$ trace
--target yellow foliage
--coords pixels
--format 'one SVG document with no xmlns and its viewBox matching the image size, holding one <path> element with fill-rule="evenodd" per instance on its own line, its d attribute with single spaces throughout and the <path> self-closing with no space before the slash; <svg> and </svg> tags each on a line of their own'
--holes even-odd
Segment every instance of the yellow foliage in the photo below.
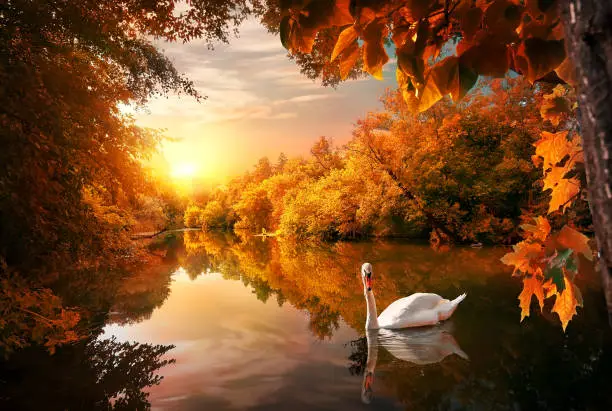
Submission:
<svg viewBox="0 0 612 411">
<path fill-rule="evenodd" d="M 543 131 L 541 139 L 535 143 L 536 151 L 536 155 L 543 156 L 545 167 L 555 166 L 565 158 L 565 156 L 573 154 L 576 150 L 577 146 L 573 140 L 572 141 L 568 140 L 568 131 L 562 131 L 554 133 Z"/>
<path fill-rule="evenodd" d="M 194 205 L 190 205 L 185 211 L 184 216 L 184 223 L 186 227 L 195 228 L 202 228 L 202 217 L 203 209 L 199 207 Z"/>
<path fill-rule="evenodd" d="M 571 205 L 571 201 L 580 193 L 580 182 L 575 178 L 571 178 L 569 179 L 561 179 L 552 189 L 552 193 L 548 211 L 549 214 L 560 209 L 562 213 Z"/>
</svg>

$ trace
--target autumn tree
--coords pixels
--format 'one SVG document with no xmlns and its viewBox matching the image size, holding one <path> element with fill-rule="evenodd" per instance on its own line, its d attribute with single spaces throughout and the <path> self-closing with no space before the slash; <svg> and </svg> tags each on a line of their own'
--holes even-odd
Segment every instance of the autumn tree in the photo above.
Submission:
<svg viewBox="0 0 612 411">
<path fill-rule="evenodd" d="M 0 260 L 9 268 L 2 271 L 2 279 L 10 279 L 5 273 L 26 278 L 21 287 L 33 286 L 31 295 L 24 289 L 23 298 L 34 297 L 38 302 L 29 308 L 19 303 L 19 294 L 8 294 L 8 286 L 0 291 L 0 299 L 31 311 L 26 327 L 40 316 L 47 316 L 52 322 L 61 310 L 52 292 L 37 293 L 33 290 L 48 289 L 52 280 L 63 279 L 70 270 L 98 269 L 103 265 L 121 264 L 136 254 L 134 245 L 128 241 L 133 222 L 132 213 L 150 182 L 143 169 L 143 163 L 163 138 L 159 132 L 137 127 L 132 119 L 120 110 L 121 105 L 143 104 L 152 96 L 160 93 L 177 92 L 200 98 L 193 86 L 152 43 L 153 38 L 171 41 L 186 41 L 201 37 L 208 43 L 227 41 L 234 28 L 258 7 L 257 1 L 168 2 L 162 3 L 125 0 L 72 2 L 39 0 L 23 1 L 8 0 L 0 3 L 0 138 L 0 244 Z M 169 195 L 163 202 L 164 214 L 174 221 L 183 215 L 182 206 Z"/>
<path fill-rule="evenodd" d="M 208 202 L 205 207 L 201 214 L 202 222 L 202 226 L 205 228 L 223 228 L 227 227 L 227 214 L 223 208 L 222 204 L 218 200 L 213 200 Z"/>
<path fill-rule="evenodd" d="M 282 173 L 283 170 L 288 160 L 288 158 L 286 154 L 282 152 L 281 152 L 278 157 L 276 164 L 274 165 L 274 169 L 275 173 Z"/>
<path fill-rule="evenodd" d="M 333 141 L 329 138 L 321 136 L 313 145 L 310 150 L 311 155 L 322 172 L 325 173 L 337 168 L 341 168 L 342 164 L 342 160 L 333 146 Z"/>
<path fill-rule="evenodd" d="M 389 93 L 384 100 L 385 110 L 371 114 L 359 121 L 349 148 L 357 163 L 376 168 L 387 177 L 380 183 L 394 185 L 409 204 L 407 219 L 422 220 L 432 231 L 432 239 L 437 242 L 443 238 L 459 241 L 499 243 L 514 234 L 514 221 L 521 212 L 521 208 L 528 207 L 531 187 L 539 175 L 530 160 L 533 150 L 532 144 L 537 138 L 540 122 L 537 102 L 541 93 L 535 92 L 525 82 L 517 80 L 498 81 L 472 98 L 479 103 L 464 102 L 460 107 L 442 103 L 426 114 L 418 115 L 409 112 L 399 93 Z"/>
<path fill-rule="evenodd" d="M 202 216 L 203 210 L 199 207 L 195 205 L 191 205 L 184 211 L 184 223 L 186 227 L 191 228 L 202 228 Z"/>
<path fill-rule="evenodd" d="M 612 300 L 612 283 L 610 279 L 612 263 L 612 225 L 609 221 L 611 198 L 605 191 L 610 185 L 610 165 L 605 154 L 612 143 L 612 132 L 605 107 L 610 94 L 609 77 L 612 70 L 606 63 L 611 41 L 607 23 L 609 4 L 604 1 L 591 0 L 583 7 L 581 2 L 497 0 L 473 2 L 466 0 L 448 1 L 434 0 L 412 1 L 315 1 L 289 1 L 280 9 L 283 17 L 279 25 L 282 42 L 293 53 L 311 53 L 319 33 L 334 27 L 343 28 L 330 58 L 352 68 L 357 60 L 356 56 L 362 55 L 364 70 L 379 79 L 382 75 L 382 68 L 389 60 L 384 42 L 393 40 L 397 61 L 397 83 L 406 103 L 414 112 L 424 112 L 448 94 L 456 102 L 462 99 L 476 83 L 479 76 L 503 77 L 509 71 L 523 75 L 532 83 L 543 81 L 576 85 L 577 77 L 584 128 L 588 135 L 582 141 L 590 155 L 586 160 L 586 167 L 592 180 L 589 186 L 590 206 L 595 216 L 595 228 L 602 257 L 600 265 L 609 306 Z M 564 197 L 551 199 L 558 204 L 569 203 L 577 191 L 567 184 L 574 184 L 570 177 L 558 175 Z M 567 144 L 576 144 L 570 134 L 561 134 L 558 139 L 566 138 Z M 553 138 L 543 133 L 543 139 Z"/>
<path fill-rule="evenodd" d="M 270 229 L 270 218 L 273 207 L 269 199 L 265 190 L 258 186 L 252 186 L 243 193 L 238 203 L 233 206 L 240 220 L 235 227 L 239 229 L 249 229 L 257 232 Z"/>
</svg>

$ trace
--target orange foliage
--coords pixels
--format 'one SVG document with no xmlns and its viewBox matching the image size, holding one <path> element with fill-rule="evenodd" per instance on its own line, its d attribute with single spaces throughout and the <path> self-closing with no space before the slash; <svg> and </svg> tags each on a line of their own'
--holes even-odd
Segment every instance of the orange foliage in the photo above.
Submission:
<svg viewBox="0 0 612 411">
<path fill-rule="evenodd" d="M 337 60 L 346 73 L 357 61 L 356 55 L 363 55 L 363 70 L 377 78 L 382 78 L 382 68 L 389 60 L 383 43 L 391 34 L 398 62 L 398 82 L 406 103 L 415 111 L 425 111 L 448 94 L 457 102 L 476 84 L 478 76 L 503 77 L 510 70 L 523 74 L 532 82 L 552 74 L 568 82 L 572 81 L 571 66 L 567 60 L 563 44 L 563 33 L 555 5 L 531 2 L 525 5 L 518 1 L 502 0 L 475 2 L 464 0 L 453 2 L 439 0 L 425 1 L 335 1 L 286 2 L 280 7 L 283 18 L 279 26 L 282 44 L 293 53 L 312 53 L 316 37 L 331 27 L 343 28 L 331 53 L 331 60 Z M 440 59 L 446 48 L 450 49 L 453 41 L 459 39 L 454 55 Z"/>
<path fill-rule="evenodd" d="M 534 141 L 540 126 L 537 103 L 542 96 L 523 80 L 497 81 L 463 106 L 440 105 L 426 114 L 416 115 L 408 111 L 399 93 L 388 93 L 383 97 L 384 110 L 370 113 L 356 124 L 351 141 L 343 148 L 335 148 L 329 138 L 321 137 L 315 141 L 307 158 L 282 159 L 280 166 L 272 166 L 267 158 L 261 159 L 251 171 L 215 190 L 199 208 L 189 208 L 185 214 L 186 224 L 200 226 L 203 210 L 214 209 L 227 226 L 259 233 L 264 230 L 301 238 L 322 238 L 328 240 L 369 236 L 404 235 L 427 238 L 429 234 L 442 240 L 495 243 L 508 240 L 513 234 L 521 208 L 529 206 L 530 190 L 538 174 L 530 160 Z M 235 215 L 234 225 L 229 216 Z"/>
<path fill-rule="evenodd" d="M 557 296 L 552 311 L 558 313 L 564 332 L 571 318 L 577 314 L 576 309 L 577 306 L 582 306 L 581 295 L 577 287 L 566 277 L 564 277 L 565 287 L 562 293 L 556 293 Z"/>
<path fill-rule="evenodd" d="M 526 317 L 530 316 L 530 308 L 532 296 L 536 296 L 538 302 L 542 311 L 544 304 L 544 292 L 543 288 L 542 281 L 537 279 L 534 275 L 530 277 L 525 277 L 523 280 L 523 289 L 518 298 L 520 303 L 519 304 L 521 311 L 521 322 Z"/>
<path fill-rule="evenodd" d="M 539 242 L 526 242 L 524 241 L 517 244 L 513 245 L 513 252 L 507 254 L 500 260 L 505 264 L 515 266 L 514 273 L 519 275 L 522 273 L 535 275 L 537 273 L 541 271 L 539 264 L 536 259 L 541 254 L 543 247 Z"/>
<path fill-rule="evenodd" d="M 479 76 L 503 77 L 510 70 L 525 76 L 532 83 L 545 80 L 555 83 L 575 84 L 574 68 L 565 53 L 563 29 L 555 2 L 503 0 L 481 1 L 382 1 L 374 2 L 357 0 L 348 4 L 344 1 L 318 2 L 287 2 L 281 10 L 289 22 L 308 10 L 309 20 L 308 36 L 314 38 L 320 28 L 332 26 L 344 27 L 331 56 L 347 66 L 355 63 L 354 56 L 358 47 L 364 57 L 363 69 L 376 78 L 381 78 L 382 68 L 388 59 L 383 43 L 389 36 L 393 40 L 398 64 L 396 76 L 399 90 L 407 108 L 415 112 L 430 110 L 448 94 L 455 102 L 461 100 L 475 85 Z M 541 139 L 536 144 L 536 154 L 533 158 L 534 165 L 544 167 L 543 189 L 551 194 L 547 214 L 566 212 L 581 196 L 583 175 L 578 164 L 582 162 L 582 151 L 575 121 L 573 95 L 569 88 L 559 85 L 544 97 L 540 111 L 546 127 L 551 126 L 558 130 L 541 129 Z M 530 255 L 537 252 L 535 243 L 518 245 L 504 260 L 527 272 L 531 272 Z M 533 239 L 544 243 L 548 227 L 535 228 Z M 300 36 L 283 43 L 292 53 L 300 47 Z M 557 276 L 557 286 L 564 288 L 562 278 Z M 447 210 L 452 210 L 456 205 L 448 204 Z M 436 230 L 435 236 L 443 235 Z"/>
<path fill-rule="evenodd" d="M 552 311 L 558 313 L 564 331 L 576 311 L 576 306 L 582 306 L 582 299 L 580 291 L 573 282 L 575 276 L 579 271 L 579 254 L 591 261 L 592 252 L 588 244 L 588 238 L 574 229 L 566 225 L 556 234 L 550 234 L 550 226 L 545 217 L 537 217 L 535 225 L 523 225 L 526 239 L 514 246 L 514 252 L 506 254 L 501 260 L 505 264 L 514 266 L 514 275 L 523 276 L 523 289 L 519 297 L 521 312 L 521 322 L 530 312 L 530 304 L 532 295 L 536 295 L 541 309 L 543 309 L 543 301 L 555 295 L 555 301 Z"/>
</svg>

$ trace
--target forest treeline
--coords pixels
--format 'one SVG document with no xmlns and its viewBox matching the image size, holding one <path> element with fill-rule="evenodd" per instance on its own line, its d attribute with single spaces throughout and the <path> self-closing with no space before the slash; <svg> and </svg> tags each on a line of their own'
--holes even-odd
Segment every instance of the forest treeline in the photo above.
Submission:
<svg viewBox="0 0 612 411">
<path fill-rule="evenodd" d="M 441 103 L 425 113 L 414 114 L 409 111 L 399 92 L 389 91 L 382 98 L 383 110 L 370 113 L 356 123 L 351 140 L 344 147 L 334 147 L 331 139 L 321 136 L 312 147 L 309 158 L 300 157 L 288 158 L 282 153 L 275 162 L 264 157 L 249 171 L 199 198 L 186 209 L 185 226 L 209 229 L 245 229 L 254 232 L 266 231 L 299 238 L 315 238 L 327 240 L 360 238 L 368 236 L 391 236 L 428 237 L 433 241 L 507 243 L 516 240 L 518 226 L 526 217 L 546 211 L 546 193 L 542 193 L 542 173 L 536 160 L 534 143 L 547 126 L 541 119 L 540 107 L 543 96 L 550 92 L 544 85 L 532 86 L 525 80 L 507 78 L 482 86 L 461 104 Z M 588 210 L 582 205 L 572 212 L 582 225 L 588 224 Z"/>
</svg>

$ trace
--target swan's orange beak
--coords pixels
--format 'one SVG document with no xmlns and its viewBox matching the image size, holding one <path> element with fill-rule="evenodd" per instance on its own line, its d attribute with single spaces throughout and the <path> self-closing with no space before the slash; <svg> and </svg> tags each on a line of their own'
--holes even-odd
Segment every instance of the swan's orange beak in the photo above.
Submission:
<svg viewBox="0 0 612 411">
<path fill-rule="evenodd" d="M 366 276 L 366 280 L 365 278 L 366 283 L 366 287 L 368 291 L 371 291 L 372 281 L 372 275 L 371 273 L 367 273 Z"/>
</svg>

